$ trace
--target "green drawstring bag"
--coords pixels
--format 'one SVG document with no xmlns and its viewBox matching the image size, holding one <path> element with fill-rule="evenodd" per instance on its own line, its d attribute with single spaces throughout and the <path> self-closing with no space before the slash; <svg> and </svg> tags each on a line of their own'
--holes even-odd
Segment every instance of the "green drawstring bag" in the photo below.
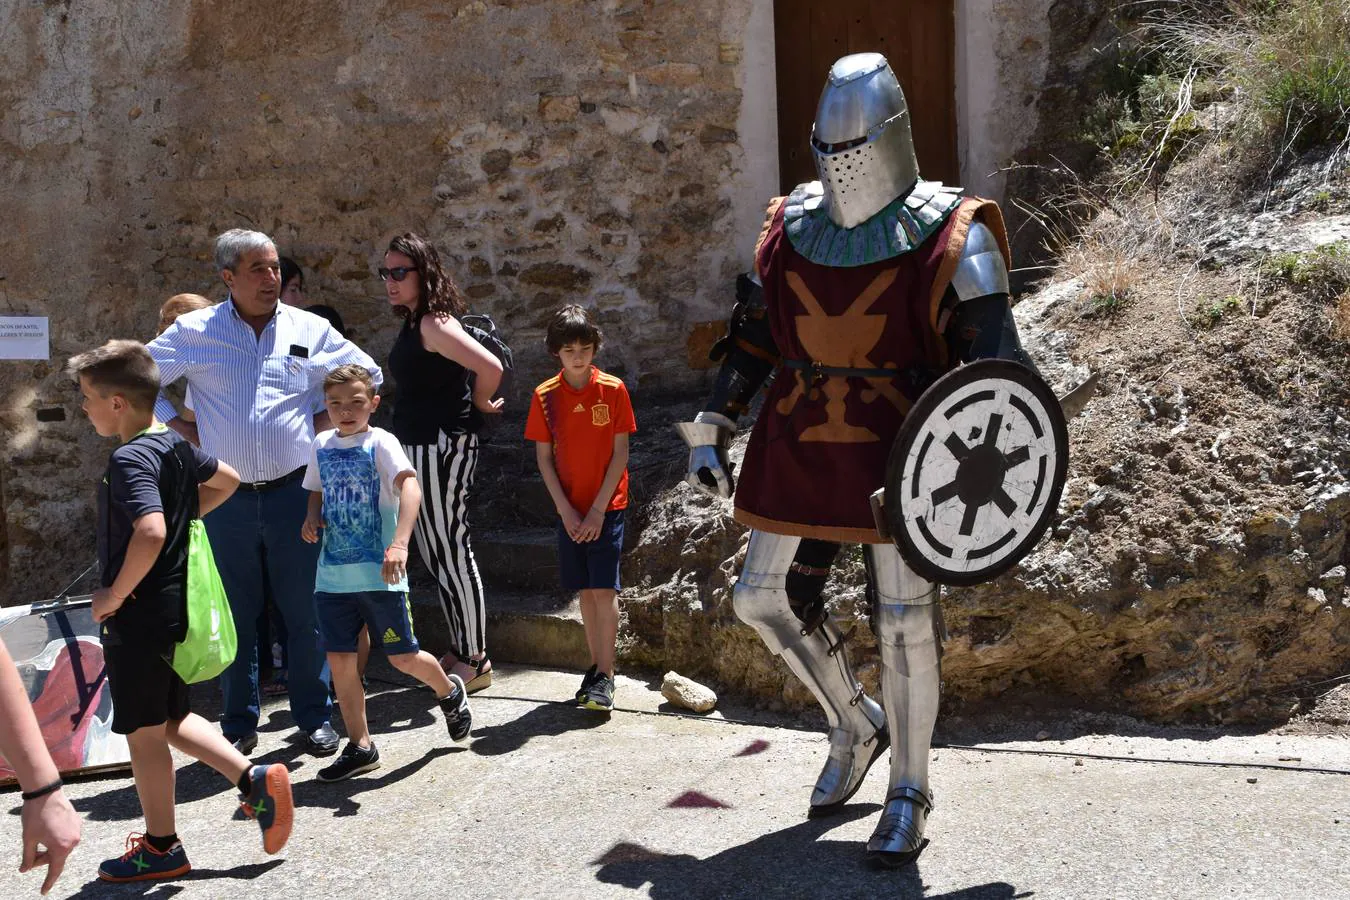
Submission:
<svg viewBox="0 0 1350 900">
<path fill-rule="evenodd" d="M 189 524 L 186 599 L 186 636 L 175 647 L 171 661 L 172 669 L 188 684 L 210 679 L 222 673 L 234 660 L 237 650 L 237 637 L 228 600 L 215 564 L 205 525 L 201 519 L 192 519 Z"/>
</svg>

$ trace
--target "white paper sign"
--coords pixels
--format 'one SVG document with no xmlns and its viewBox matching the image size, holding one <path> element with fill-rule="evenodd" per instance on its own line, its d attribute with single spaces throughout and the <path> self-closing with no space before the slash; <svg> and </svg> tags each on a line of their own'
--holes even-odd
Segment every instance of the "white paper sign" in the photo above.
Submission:
<svg viewBox="0 0 1350 900">
<path fill-rule="evenodd" d="M 0 316 L 0 359 L 17 360 L 49 360 L 49 317 L 30 317 Z"/>
</svg>

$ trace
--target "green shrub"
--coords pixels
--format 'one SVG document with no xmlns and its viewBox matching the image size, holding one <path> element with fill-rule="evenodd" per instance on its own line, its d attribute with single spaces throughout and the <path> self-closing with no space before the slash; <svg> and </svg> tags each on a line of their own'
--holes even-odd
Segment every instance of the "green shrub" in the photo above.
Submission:
<svg viewBox="0 0 1350 900">
<path fill-rule="evenodd" d="M 1284 134 L 1288 127 L 1288 144 L 1295 153 L 1328 143 L 1340 143 L 1350 137 L 1350 4 L 1343 0 L 1290 0 L 1274 5 L 1268 15 L 1256 16 L 1257 36 L 1251 53 L 1238 61 L 1239 80 L 1245 81 L 1267 126 Z"/>
<path fill-rule="evenodd" d="M 1109 292 L 1095 293 L 1090 294 L 1087 307 L 1084 313 L 1084 318 L 1107 318 L 1115 316 L 1123 310 L 1130 299 L 1130 291 L 1126 289 L 1117 289 Z"/>
<path fill-rule="evenodd" d="M 1171 120 L 1176 111 L 1179 91 L 1188 72 L 1190 61 L 1167 48 L 1142 42 L 1131 42 L 1112 48 L 1121 57 L 1103 80 L 1103 89 L 1084 116 L 1079 131 L 1079 138 L 1092 144 L 1113 159 L 1128 158 L 1138 153 L 1150 154 L 1166 135 L 1166 146 L 1160 149 L 1170 157 L 1199 129 L 1193 115 L 1182 124 L 1182 134 Z"/>
<path fill-rule="evenodd" d="M 1122 172 L 1131 180 L 1162 175 L 1189 148 L 1220 136 L 1208 133 L 1192 111 L 1220 101 L 1232 104 L 1235 115 L 1224 118 L 1238 124 L 1226 135 L 1237 157 L 1249 161 L 1251 172 L 1266 172 L 1272 164 L 1317 148 L 1340 147 L 1350 153 L 1350 0 L 1179 0 L 1147 7 L 1135 30 L 1110 50 L 1120 57 L 1091 109 L 1085 113 L 1081 135 L 1123 166 Z M 1148 164 L 1143 170 L 1130 166 L 1139 160 Z"/>
<path fill-rule="evenodd" d="M 1288 252 L 1273 254 L 1265 260 L 1262 266 L 1263 274 L 1288 282 L 1323 300 L 1338 296 L 1350 289 L 1350 242 L 1341 241 L 1325 245 L 1306 252 Z"/>
<path fill-rule="evenodd" d="M 1255 36 L 1249 50 L 1232 60 L 1236 78 L 1252 95 L 1259 117 L 1269 132 L 1280 134 L 1291 151 L 1301 153 L 1318 146 L 1340 143 L 1350 138 L 1350 4 L 1344 0 L 1284 0 L 1247 15 Z"/>
<path fill-rule="evenodd" d="M 1239 295 L 1228 295 L 1222 298 L 1215 298 L 1208 303 L 1200 302 L 1197 306 L 1193 321 L 1197 326 L 1211 328 L 1218 324 L 1228 313 L 1246 310 L 1247 301 Z"/>
</svg>

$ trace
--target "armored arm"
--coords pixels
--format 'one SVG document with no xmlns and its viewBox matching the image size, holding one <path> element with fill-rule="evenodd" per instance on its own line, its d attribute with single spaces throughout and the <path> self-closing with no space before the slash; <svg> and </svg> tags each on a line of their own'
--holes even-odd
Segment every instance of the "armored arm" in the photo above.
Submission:
<svg viewBox="0 0 1350 900">
<path fill-rule="evenodd" d="M 729 324 L 729 332 L 714 345 L 709 355 L 711 359 L 722 363 L 711 397 L 704 410 L 722 416 L 734 423 L 748 408 L 753 398 L 777 365 L 779 357 L 768 323 L 762 287 L 756 274 L 741 274 L 737 279 L 736 302 Z"/>
<path fill-rule="evenodd" d="M 953 359 L 964 363 L 979 359 L 994 358 L 1011 360 L 1037 371 L 1034 363 L 1021 345 L 1011 307 L 1008 273 L 1002 253 L 994 236 L 988 227 L 977 221 L 971 225 L 964 248 L 943 303 L 947 321 L 944 331 Z"/>
<path fill-rule="evenodd" d="M 727 450 L 739 416 L 747 410 L 755 395 L 770 376 L 779 359 L 767 318 L 762 288 L 756 276 L 742 274 L 737 281 L 737 301 L 730 320 L 728 333 L 714 345 L 709 358 L 722 363 L 709 401 L 692 423 L 679 423 L 676 427 L 691 450 L 687 480 L 695 489 L 728 498 L 734 490 L 732 467 L 727 458 Z"/>
</svg>

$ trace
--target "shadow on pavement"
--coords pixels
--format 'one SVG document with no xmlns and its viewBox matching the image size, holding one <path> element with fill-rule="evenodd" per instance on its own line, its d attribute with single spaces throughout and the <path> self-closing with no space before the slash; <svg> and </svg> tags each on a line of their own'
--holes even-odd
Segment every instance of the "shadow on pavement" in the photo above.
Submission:
<svg viewBox="0 0 1350 900">
<path fill-rule="evenodd" d="M 380 789 L 416 773 L 437 758 L 464 751 L 462 747 L 437 746 L 421 757 L 393 770 L 385 771 L 380 775 L 363 775 L 344 781 L 331 783 L 321 782 L 312 778 L 291 784 L 296 807 L 330 808 L 334 810 L 334 817 L 344 817 L 357 815 L 362 805 L 353 799 L 355 795 Z"/>
<path fill-rule="evenodd" d="M 416 682 L 407 687 L 397 686 L 388 690 L 389 681 L 371 679 L 376 683 L 384 685 L 385 689 L 379 689 L 373 684 L 368 687 L 366 701 L 366 714 L 368 726 L 372 735 L 377 738 L 381 735 L 414 730 L 438 723 L 438 727 L 444 734 L 444 725 L 433 711 L 437 706 L 433 692 Z M 341 704 L 333 704 L 334 727 L 345 737 L 345 729 L 337 724 L 341 719 Z"/>
<path fill-rule="evenodd" d="M 590 729 L 608 723 L 608 715 L 580 708 L 571 700 L 545 704 L 531 709 L 520 717 L 500 725 L 488 726 L 474 731 L 470 749 L 476 754 L 490 756 L 516 751 L 532 738 L 560 735 L 570 731 Z"/>
<path fill-rule="evenodd" d="M 96 878 L 86 883 L 76 893 L 69 895 L 68 900 L 89 900 L 93 898 L 124 897 L 144 897 L 165 898 L 173 896 L 185 890 L 179 882 L 222 879 L 239 880 L 253 880 L 283 864 L 285 859 L 274 859 L 266 862 L 246 865 L 224 870 L 196 868 L 183 877 L 159 881 L 149 881 L 120 884 L 105 882 Z"/>
<path fill-rule="evenodd" d="M 701 860 L 688 854 L 667 854 L 626 842 L 617 844 L 592 864 L 600 865 L 595 877 L 601 882 L 639 890 L 649 882 L 651 900 L 688 900 L 700 897 L 830 897 L 839 900 L 850 897 L 924 898 L 928 900 L 1008 900 L 1032 896 L 1031 892 L 1018 893 L 1013 886 L 999 881 L 936 895 L 926 894 L 918 864 L 894 872 L 867 865 L 861 842 L 820 840 L 822 835 L 840 825 L 877 812 L 880 804 L 858 804 L 845 807 L 841 814 L 825 819 L 808 820 Z"/>
<path fill-rule="evenodd" d="M 417 729 L 437 723 L 438 719 L 431 710 L 435 702 L 429 691 L 415 690 L 387 691 L 367 700 L 367 717 L 370 730 L 377 740 L 380 735 Z M 280 708 L 264 712 L 265 722 L 260 722 L 259 734 L 288 731 L 284 745 L 265 753 L 249 756 L 253 764 L 285 763 L 295 780 L 299 771 L 308 768 L 314 771 L 328 764 L 332 758 L 311 758 L 305 749 L 303 733 L 296 729 L 288 711 Z M 94 821 L 132 821 L 142 817 L 139 801 L 129 770 L 109 777 L 116 780 L 116 786 L 103 793 L 73 800 L 74 808 Z M 202 763 L 193 762 L 176 770 L 176 805 L 181 806 L 219 795 L 227 795 L 222 807 L 222 817 L 227 817 L 235 806 L 235 788 L 223 777 Z M 357 804 L 348 811 L 339 810 L 338 815 L 355 815 Z M 382 781 L 398 780 L 391 771 Z M 340 715 L 335 715 L 338 729 L 341 735 Z M 449 748 L 442 748 L 436 755 L 452 752 Z"/>
<path fill-rule="evenodd" d="M 179 807 L 218 795 L 227 795 L 222 801 L 222 818 L 226 818 L 237 805 L 235 787 L 225 778 L 201 762 L 194 762 L 176 770 L 175 805 Z M 140 819 L 142 813 L 134 782 L 129 771 L 123 773 L 116 788 L 95 795 L 71 800 L 75 809 L 93 821 L 123 821 Z M 286 763 L 292 773 L 304 766 L 296 760 L 306 753 L 297 738 L 296 743 L 262 754 L 256 754 L 249 758 L 256 764 Z"/>
</svg>

